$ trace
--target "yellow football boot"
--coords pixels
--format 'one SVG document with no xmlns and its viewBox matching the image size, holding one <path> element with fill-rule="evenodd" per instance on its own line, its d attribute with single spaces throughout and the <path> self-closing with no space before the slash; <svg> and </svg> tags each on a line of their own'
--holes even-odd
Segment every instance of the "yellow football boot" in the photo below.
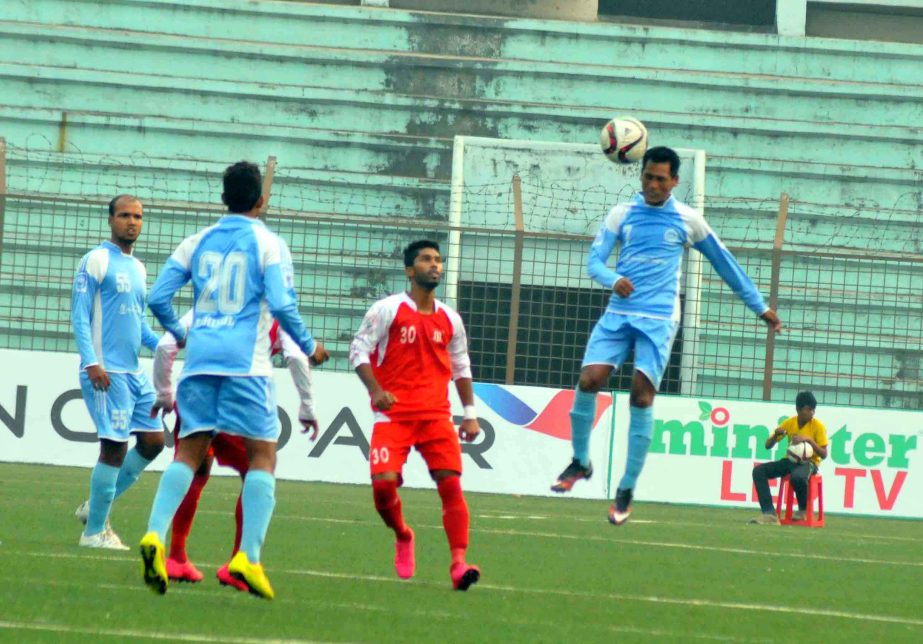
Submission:
<svg viewBox="0 0 923 644">
<path fill-rule="evenodd" d="M 142 559 L 142 573 L 144 581 L 155 593 L 165 594 L 167 590 L 168 578 L 165 561 L 165 548 L 156 532 L 149 532 L 142 539 L 140 543 L 140 551 Z"/>
<path fill-rule="evenodd" d="M 249 591 L 254 594 L 267 599 L 274 599 L 274 592 L 261 564 L 254 564 L 250 562 L 247 556 L 243 551 L 239 551 L 232 559 L 228 565 L 228 570 L 233 577 L 247 584 Z"/>
</svg>

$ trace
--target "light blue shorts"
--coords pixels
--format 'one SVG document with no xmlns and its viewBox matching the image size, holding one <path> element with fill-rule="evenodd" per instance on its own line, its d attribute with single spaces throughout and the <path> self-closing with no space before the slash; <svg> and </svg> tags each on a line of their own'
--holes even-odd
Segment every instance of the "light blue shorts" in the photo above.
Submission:
<svg viewBox="0 0 923 644">
<path fill-rule="evenodd" d="M 121 442 L 128 442 L 131 433 L 142 432 L 163 432 L 159 419 L 149 417 L 155 401 L 155 391 L 147 377 L 142 373 L 135 374 L 125 373 L 107 373 L 110 383 L 108 391 L 96 391 L 85 370 L 80 373 L 80 385 L 84 400 L 97 431 L 98 438 Z"/>
<path fill-rule="evenodd" d="M 248 438 L 276 442 L 280 434 L 274 382 L 271 377 L 193 375 L 181 379 L 177 388 L 176 403 L 181 412 L 182 423 L 179 437 L 184 438 L 194 433 L 219 431 Z"/>
<path fill-rule="evenodd" d="M 594 327 L 586 348 L 582 365 L 606 364 L 618 369 L 627 358 L 632 348 L 634 348 L 634 369 L 646 375 L 656 389 L 659 389 L 661 379 L 668 363 L 673 343 L 679 326 L 677 322 L 631 315 L 627 315 L 606 311 Z"/>
</svg>

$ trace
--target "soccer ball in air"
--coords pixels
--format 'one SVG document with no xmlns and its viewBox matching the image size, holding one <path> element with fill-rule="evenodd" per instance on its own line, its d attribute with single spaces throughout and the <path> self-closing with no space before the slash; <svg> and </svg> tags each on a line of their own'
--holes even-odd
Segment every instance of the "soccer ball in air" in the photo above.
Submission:
<svg viewBox="0 0 923 644">
<path fill-rule="evenodd" d="M 797 463 L 809 460 L 813 457 L 814 453 L 812 445 L 807 442 L 801 442 L 788 447 L 787 454 L 789 459 Z"/>
<path fill-rule="evenodd" d="M 602 129 L 600 133 L 600 144 L 603 152 L 608 159 L 615 163 L 626 164 L 638 162 L 642 159 L 647 149 L 648 134 L 644 124 L 635 118 L 627 117 L 618 117 L 609 121 Z"/>
</svg>

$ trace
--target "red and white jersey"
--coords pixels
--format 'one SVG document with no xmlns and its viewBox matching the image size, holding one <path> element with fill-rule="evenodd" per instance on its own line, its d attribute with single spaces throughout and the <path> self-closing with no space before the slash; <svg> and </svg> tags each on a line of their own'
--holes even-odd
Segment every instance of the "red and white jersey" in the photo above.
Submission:
<svg viewBox="0 0 923 644">
<path fill-rule="evenodd" d="M 472 377 L 466 335 L 462 319 L 454 310 L 437 300 L 432 314 L 420 314 L 416 304 L 406 292 L 387 297 L 375 303 L 367 313 L 350 347 L 350 361 L 354 368 L 366 363 L 371 365 L 375 378 L 383 389 L 393 394 L 397 400 L 386 415 L 376 409 L 376 421 L 424 420 L 444 418 L 450 415 L 448 388 L 450 380 Z"/>
</svg>

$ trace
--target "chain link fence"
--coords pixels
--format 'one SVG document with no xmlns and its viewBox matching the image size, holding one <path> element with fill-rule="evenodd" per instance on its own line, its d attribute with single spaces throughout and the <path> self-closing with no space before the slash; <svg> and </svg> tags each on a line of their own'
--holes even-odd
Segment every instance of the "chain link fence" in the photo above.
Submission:
<svg viewBox="0 0 923 644">
<path fill-rule="evenodd" d="M 406 287 L 401 249 L 413 239 L 428 238 L 440 242 L 446 259 L 446 278 L 437 295 L 457 308 L 466 322 L 476 377 L 479 381 L 569 388 L 575 385 L 586 341 L 610 294 L 585 276 L 585 260 L 592 237 L 609 207 L 633 194 L 635 186 L 574 192 L 565 185 L 532 185 L 528 176 L 519 179 L 522 197 L 517 198 L 514 182 L 467 187 L 480 218 L 453 227 L 444 219 L 448 199 L 446 186 L 411 186 L 392 179 L 369 178 L 318 185 L 299 181 L 297 170 L 278 168 L 275 173 L 267 225 L 288 241 L 293 252 L 300 309 L 313 333 L 332 351 L 330 369 L 348 372 L 347 347 L 366 310 L 375 300 Z M 683 323 L 660 391 L 706 397 L 793 401 L 797 390 L 812 389 L 823 404 L 923 409 L 923 237 L 918 224 L 922 213 L 912 200 L 886 208 L 876 204 L 829 205 L 791 201 L 781 228 L 779 201 L 707 197 L 705 207 L 709 220 L 762 292 L 773 297 L 787 331 L 774 339 L 694 250 L 686 257 L 682 291 Z M 199 164 L 193 174 L 158 179 L 156 173 L 115 164 L 111 177 L 98 174 L 82 188 L 80 175 L 68 175 L 55 165 L 13 150 L 6 166 L 9 185 L 0 190 L 0 348 L 75 352 L 70 325 L 70 287 L 79 257 L 109 236 L 106 205 L 112 194 L 131 191 L 145 202 L 144 230 L 135 250 L 153 281 L 174 247 L 185 237 L 219 218 L 220 164 Z M 630 362 L 613 375 L 612 388 L 628 389 L 632 370 Z M 188 287 L 177 300 L 178 311 L 192 306 Z"/>
</svg>

